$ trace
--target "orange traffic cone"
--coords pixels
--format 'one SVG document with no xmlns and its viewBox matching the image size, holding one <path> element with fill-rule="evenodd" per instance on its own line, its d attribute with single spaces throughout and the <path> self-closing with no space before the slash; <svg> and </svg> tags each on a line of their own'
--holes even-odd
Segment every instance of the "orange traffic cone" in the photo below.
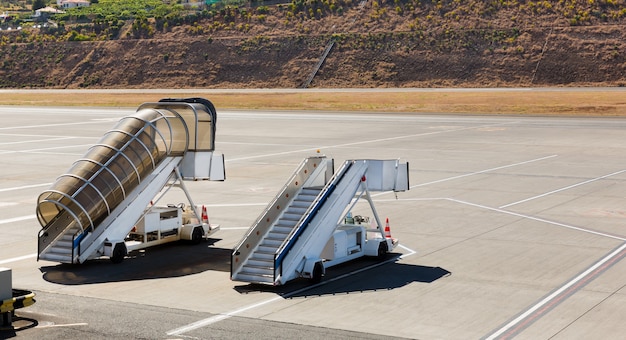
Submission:
<svg viewBox="0 0 626 340">
<path fill-rule="evenodd" d="M 206 207 L 204 204 L 202 207 L 202 214 L 201 216 L 202 220 L 203 225 L 204 223 L 209 224 L 208 216 L 207 212 Z"/>
<path fill-rule="evenodd" d="M 386 225 L 384 230 L 385 234 L 385 238 L 391 239 L 392 237 L 390 231 L 389 220 L 387 217 L 386 221 Z"/>
</svg>

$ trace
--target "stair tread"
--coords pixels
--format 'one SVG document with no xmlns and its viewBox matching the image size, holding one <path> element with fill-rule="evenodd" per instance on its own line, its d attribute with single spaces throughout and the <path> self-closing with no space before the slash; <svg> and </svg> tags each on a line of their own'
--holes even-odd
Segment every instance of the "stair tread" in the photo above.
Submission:
<svg viewBox="0 0 626 340">
<path fill-rule="evenodd" d="M 249 272 L 243 271 L 238 274 L 238 275 L 242 275 L 258 277 L 268 278 L 273 279 L 273 275 L 271 274 L 261 274 Z"/>
</svg>

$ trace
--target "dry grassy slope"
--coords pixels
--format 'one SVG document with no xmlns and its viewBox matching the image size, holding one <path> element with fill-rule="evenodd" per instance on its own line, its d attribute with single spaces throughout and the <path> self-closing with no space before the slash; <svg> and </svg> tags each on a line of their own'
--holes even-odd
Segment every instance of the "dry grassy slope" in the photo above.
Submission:
<svg viewBox="0 0 626 340">
<path fill-rule="evenodd" d="M 111 88 L 189 88 L 193 87 L 224 88 L 278 87 L 285 88 L 299 87 L 309 74 L 321 55 L 329 38 L 334 35 L 337 43 L 311 86 L 318 87 L 499 87 L 576 85 L 611 86 L 626 84 L 626 33 L 620 21 L 604 22 L 594 21 L 592 26 L 570 26 L 566 19 L 553 13 L 533 15 L 517 11 L 502 11 L 487 17 L 467 13 L 454 17 L 444 14 L 434 19 L 425 19 L 430 12 L 418 12 L 409 17 L 398 15 L 393 9 L 393 2 L 389 2 L 389 7 L 383 12 L 370 6 L 347 8 L 342 16 L 332 15 L 300 24 L 286 23 L 283 11 L 277 11 L 261 23 L 251 19 L 249 31 L 243 32 L 233 28 L 190 34 L 190 27 L 176 27 L 167 33 L 158 33 L 151 39 L 123 39 L 115 41 L 13 44 L 0 45 L 0 87 Z M 196 27 L 209 27 L 212 22 L 199 22 Z"/>
</svg>

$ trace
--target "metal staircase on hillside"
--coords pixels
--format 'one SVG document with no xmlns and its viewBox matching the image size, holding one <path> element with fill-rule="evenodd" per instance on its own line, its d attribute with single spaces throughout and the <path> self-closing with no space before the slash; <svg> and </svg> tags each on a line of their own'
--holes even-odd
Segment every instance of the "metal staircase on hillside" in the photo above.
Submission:
<svg viewBox="0 0 626 340">
<path fill-rule="evenodd" d="M 243 266 L 236 279 L 247 281 L 263 283 L 273 283 L 275 270 L 274 265 L 274 257 L 278 249 L 291 234 L 294 228 L 298 223 L 320 193 L 323 189 L 321 187 L 309 188 L 303 188 L 284 212 L 277 222 L 269 231 L 267 235 L 254 251 Z"/>
</svg>

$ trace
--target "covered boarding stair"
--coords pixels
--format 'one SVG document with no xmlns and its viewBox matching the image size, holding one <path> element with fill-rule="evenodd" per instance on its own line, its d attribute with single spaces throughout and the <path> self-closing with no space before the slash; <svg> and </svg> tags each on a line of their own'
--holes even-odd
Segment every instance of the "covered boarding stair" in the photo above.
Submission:
<svg viewBox="0 0 626 340">
<path fill-rule="evenodd" d="M 364 255 L 379 256 L 384 255 L 395 246 L 396 242 L 386 236 L 370 195 L 370 191 L 408 191 L 408 163 L 401 163 L 397 160 L 347 160 L 334 174 L 334 160 L 322 156 L 306 158 L 291 176 L 275 198 L 269 204 L 233 251 L 231 259 L 231 280 L 272 285 L 280 285 L 299 277 L 311 278 L 314 282 L 320 279 L 326 268 Z M 366 225 L 346 224 L 352 209 L 360 198 L 366 198 L 372 210 L 374 221 Z"/>
<path fill-rule="evenodd" d="M 117 240 L 123 241 L 130 231 L 145 214 L 152 201 L 167 187 L 177 184 L 184 188 L 182 179 L 193 180 L 204 179 L 221 180 L 225 177 L 223 155 L 214 153 L 216 125 L 216 112 L 211 102 L 201 98 L 164 99 L 159 102 L 142 104 L 134 114 L 123 118 L 94 145 L 45 191 L 38 196 L 36 214 L 42 228 L 38 234 L 38 258 L 63 263 L 80 263 L 104 255 L 105 248 Z M 191 204 L 197 217 L 195 205 Z"/>
</svg>

